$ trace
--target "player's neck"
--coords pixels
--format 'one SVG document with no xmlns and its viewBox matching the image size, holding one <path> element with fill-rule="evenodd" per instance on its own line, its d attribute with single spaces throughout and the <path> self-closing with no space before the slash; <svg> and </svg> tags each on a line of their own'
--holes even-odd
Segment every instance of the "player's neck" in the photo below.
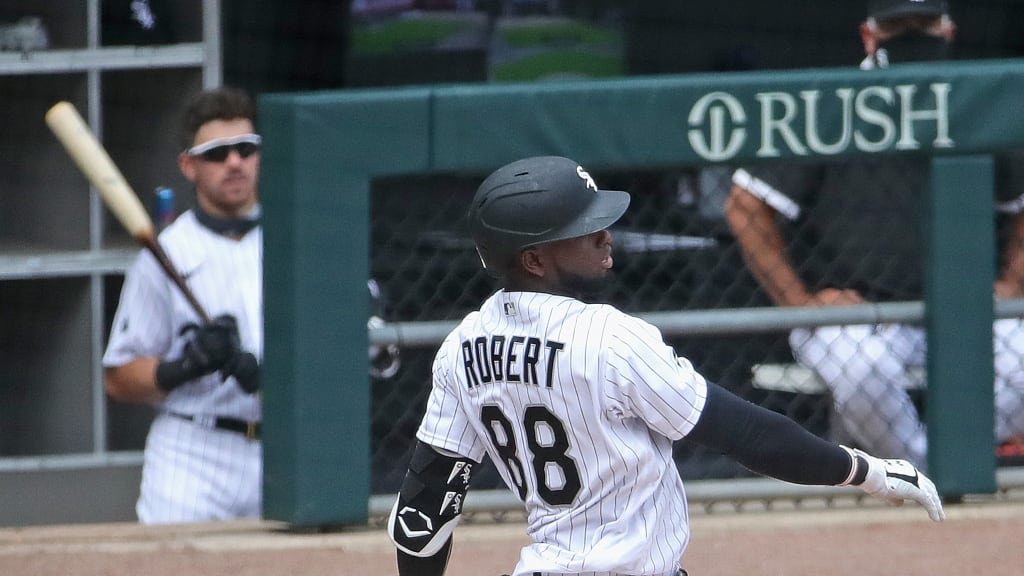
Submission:
<svg viewBox="0 0 1024 576">
<path fill-rule="evenodd" d="M 507 278 L 502 289 L 506 292 L 527 292 L 556 295 L 577 299 L 581 299 L 579 294 L 574 293 L 569 290 L 559 286 L 554 286 L 549 283 L 514 281 Z"/>
<path fill-rule="evenodd" d="M 259 205 L 249 214 L 243 217 L 234 217 L 216 216 L 208 213 L 197 203 L 193 210 L 199 223 L 208 229 L 218 234 L 237 239 L 242 237 L 259 225 L 261 212 Z"/>
</svg>

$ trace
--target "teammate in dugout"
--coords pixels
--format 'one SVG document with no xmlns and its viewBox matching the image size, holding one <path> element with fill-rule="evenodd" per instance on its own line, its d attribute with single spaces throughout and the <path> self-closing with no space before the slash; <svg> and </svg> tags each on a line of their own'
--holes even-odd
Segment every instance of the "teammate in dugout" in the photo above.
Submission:
<svg viewBox="0 0 1024 576">
<path fill-rule="evenodd" d="M 586 302 L 611 276 L 613 235 L 607 230 L 626 210 L 631 199 L 627 192 L 601 190 L 581 165 L 564 157 L 534 157 L 513 162 L 490 174 L 477 189 L 467 217 L 484 268 L 503 279 L 503 286 L 457 326 L 440 345 L 433 366 L 433 384 L 409 467 L 388 522 L 400 576 L 436 576 L 444 574 L 471 475 L 486 454 L 528 512 L 528 532 L 534 542 L 523 548 L 513 576 L 566 574 L 676 576 L 690 535 L 683 484 L 672 455 L 672 443 L 683 438 L 729 456 L 753 471 L 798 484 L 853 485 L 872 495 L 900 505 L 906 498 L 920 503 L 934 521 L 944 519 L 943 507 L 931 481 L 905 460 L 886 460 L 818 438 L 788 418 L 739 398 L 707 380 L 665 343 L 658 328 L 609 306 Z"/>
<path fill-rule="evenodd" d="M 255 107 L 248 95 L 238 89 L 222 88 L 200 93 L 187 104 L 183 120 L 182 150 L 177 160 L 183 175 L 195 185 L 196 204 L 161 232 L 158 240 L 212 318 L 204 323 L 164 273 L 150 252 L 142 251 L 126 275 L 104 359 L 106 392 L 115 400 L 153 404 L 159 410 L 147 437 L 137 515 L 142 523 L 196 522 L 261 516 L 262 451 L 260 442 L 259 363 L 263 348 L 262 315 L 262 236 L 257 188 L 261 139 L 255 132 Z"/>
<path fill-rule="evenodd" d="M 812 166 L 759 166 L 736 170 L 725 214 L 750 271 L 777 306 L 822 306 L 922 299 L 923 287 L 922 217 L 929 172 L 929 157 L 903 155 Z M 926 357 L 925 329 L 920 325 L 836 325 L 792 330 L 789 340 L 795 360 L 814 371 L 830 389 L 838 424 L 857 446 L 883 456 L 906 458 L 922 469 L 926 466 L 927 434 L 907 389 L 908 368 L 924 369 Z M 956 29 L 943 0 L 876 0 L 869 4 L 869 17 L 860 27 L 866 57 L 860 67 L 871 69 L 901 62 L 942 60 L 948 57 Z M 993 287 L 996 298 L 1024 298 L 1024 165 L 1019 158 L 1015 162 L 997 161 L 996 213 L 1002 248 L 1001 267 Z M 994 321 L 996 444 L 1024 433 L 1024 325 L 1019 318 Z"/>
</svg>

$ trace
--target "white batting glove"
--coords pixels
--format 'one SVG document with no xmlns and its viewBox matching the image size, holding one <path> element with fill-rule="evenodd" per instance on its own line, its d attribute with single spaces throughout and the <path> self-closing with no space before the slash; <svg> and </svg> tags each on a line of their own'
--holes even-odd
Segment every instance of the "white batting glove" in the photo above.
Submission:
<svg viewBox="0 0 1024 576">
<path fill-rule="evenodd" d="M 867 465 L 866 479 L 857 486 L 868 494 L 887 501 L 894 506 L 902 506 L 906 499 L 916 501 L 926 509 L 930 518 L 934 521 L 941 521 L 946 518 L 941 501 L 933 482 L 908 461 L 900 459 L 879 459 L 858 449 L 852 450 L 844 446 L 855 459 L 854 471 L 851 475 L 851 480 L 856 477 L 860 467 Z"/>
</svg>

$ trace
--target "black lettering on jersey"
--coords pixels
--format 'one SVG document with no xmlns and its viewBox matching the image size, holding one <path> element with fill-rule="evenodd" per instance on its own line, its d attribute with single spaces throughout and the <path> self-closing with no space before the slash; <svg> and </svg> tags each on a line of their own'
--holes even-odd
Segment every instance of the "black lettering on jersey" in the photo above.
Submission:
<svg viewBox="0 0 1024 576">
<path fill-rule="evenodd" d="M 548 355 L 547 372 L 546 387 L 551 388 L 553 383 L 552 379 L 555 372 L 555 362 L 559 352 L 565 348 L 565 344 L 554 341 L 547 341 L 545 345 L 549 350 Z"/>
<path fill-rule="evenodd" d="M 516 335 L 490 335 L 462 341 L 462 357 L 467 387 L 471 389 L 480 385 L 494 382 L 519 383 L 538 386 L 542 385 L 538 367 L 544 372 L 543 385 L 548 388 L 553 387 L 553 376 L 559 354 L 565 348 L 565 344 L 557 341 L 543 341 L 539 338 Z"/>
<path fill-rule="evenodd" d="M 467 388 L 471 388 L 481 385 L 476 372 L 473 368 L 474 363 L 473 360 L 472 343 L 468 340 L 462 342 L 463 359 L 463 363 L 466 375 Z"/>
<path fill-rule="evenodd" d="M 505 380 L 504 376 L 504 366 L 502 359 L 505 353 L 505 336 L 498 335 L 491 337 L 490 354 L 490 361 L 492 365 L 493 381 L 500 381 Z"/>
<path fill-rule="evenodd" d="M 539 360 L 541 349 L 541 343 L 539 338 L 525 338 L 525 346 L 523 358 L 523 372 L 525 379 L 525 383 L 529 384 L 538 385 L 539 381 L 537 374 L 537 364 Z"/>
<path fill-rule="evenodd" d="M 505 377 L 508 382 L 522 382 L 521 373 L 516 371 L 518 359 L 517 349 L 526 339 L 522 336 L 511 336 L 509 343 L 508 351 L 505 358 Z M 527 374 L 527 383 L 529 383 L 528 372 Z"/>
<path fill-rule="evenodd" d="M 474 350 L 475 364 L 479 372 L 480 380 L 482 384 L 490 383 L 492 380 L 491 368 L 487 359 L 487 337 L 481 336 L 474 339 Z"/>
</svg>

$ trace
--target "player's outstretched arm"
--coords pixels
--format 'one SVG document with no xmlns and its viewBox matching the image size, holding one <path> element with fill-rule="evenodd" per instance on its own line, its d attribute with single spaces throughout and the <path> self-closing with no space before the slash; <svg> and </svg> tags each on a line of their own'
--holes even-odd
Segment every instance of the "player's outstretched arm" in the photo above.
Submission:
<svg viewBox="0 0 1024 576">
<path fill-rule="evenodd" d="M 930 517 L 938 522 L 944 518 L 941 501 L 932 482 L 906 460 L 881 460 L 858 450 L 853 450 L 824 440 L 812 434 L 787 417 L 746 401 L 708 381 L 708 397 L 700 419 L 686 438 L 724 454 L 756 473 L 799 484 L 816 485 L 858 486 L 867 493 L 899 505 L 906 499 L 914 500 L 926 508 Z"/>
</svg>

